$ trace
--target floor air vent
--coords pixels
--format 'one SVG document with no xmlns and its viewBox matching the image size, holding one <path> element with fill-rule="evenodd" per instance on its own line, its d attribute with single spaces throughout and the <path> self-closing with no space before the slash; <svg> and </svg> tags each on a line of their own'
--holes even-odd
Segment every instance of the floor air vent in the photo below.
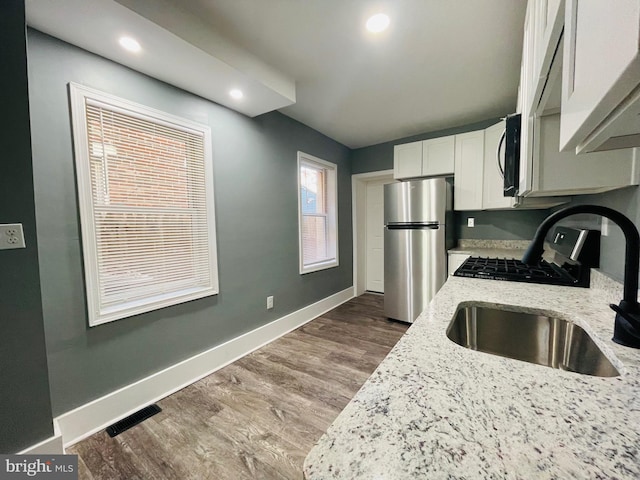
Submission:
<svg viewBox="0 0 640 480">
<path fill-rule="evenodd" d="M 119 421 L 112 425 L 106 428 L 106 431 L 110 437 L 114 437 L 140 423 L 154 415 L 162 411 L 160 407 L 155 404 L 152 404 Z"/>
</svg>

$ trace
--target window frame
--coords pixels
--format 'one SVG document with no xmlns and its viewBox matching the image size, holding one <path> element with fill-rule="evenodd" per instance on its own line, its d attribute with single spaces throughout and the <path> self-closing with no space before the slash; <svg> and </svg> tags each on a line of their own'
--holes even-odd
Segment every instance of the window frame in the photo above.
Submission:
<svg viewBox="0 0 640 480">
<path fill-rule="evenodd" d="M 301 275 L 319 271 L 339 266 L 338 218 L 338 165 L 298 150 L 297 155 L 297 187 L 298 209 L 298 229 L 299 251 L 299 272 Z M 327 211 L 324 215 L 327 220 L 327 248 L 330 253 L 329 258 L 325 260 L 305 265 L 304 261 L 303 238 L 303 214 L 301 198 L 302 194 L 302 188 L 301 169 L 305 164 L 313 168 L 322 169 L 326 172 L 326 193 Z"/>
<path fill-rule="evenodd" d="M 213 174 L 211 130 L 209 126 L 198 123 L 129 101 L 70 81 L 69 86 L 74 154 L 76 173 L 76 184 L 81 226 L 82 250 L 87 308 L 89 326 L 91 327 L 201 298 L 218 294 L 219 290 Z M 143 299 L 124 301 L 114 306 L 101 307 L 100 274 L 98 259 L 98 241 L 92 191 L 91 170 L 91 157 L 87 124 L 86 100 L 95 103 L 100 103 L 116 112 L 128 115 L 164 126 L 203 136 L 204 185 L 206 210 L 208 270 L 210 280 L 206 286 L 192 287 L 171 292 L 151 295 Z"/>
</svg>

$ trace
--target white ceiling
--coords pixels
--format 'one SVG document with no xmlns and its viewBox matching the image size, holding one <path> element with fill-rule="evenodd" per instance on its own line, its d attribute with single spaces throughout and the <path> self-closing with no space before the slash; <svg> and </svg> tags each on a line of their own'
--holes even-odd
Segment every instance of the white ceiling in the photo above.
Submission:
<svg viewBox="0 0 640 480">
<path fill-rule="evenodd" d="M 130 9 L 122 9 L 158 25 L 174 36 L 177 42 L 185 42 L 212 56 L 260 86 L 281 96 L 280 111 L 352 148 L 366 146 L 407 136 L 476 122 L 515 111 L 519 76 L 526 0 L 148 0 L 116 0 Z M 364 22 L 372 13 L 385 12 L 391 17 L 391 27 L 377 37 L 365 31 Z M 45 15 L 38 26 L 31 19 L 40 4 L 54 4 L 61 10 L 65 3 L 87 0 L 28 0 L 33 6 L 28 16 L 30 24 L 48 33 Z M 224 96 L 195 92 L 242 112 Z M 66 24 L 66 30 L 87 30 L 87 24 L 75 22 Z M 245 103 L 256 102 L 261 93 L 249 91 Z M 245 114 L 254 115 L 266 110 L 250 109 L 245 105 Z M 112 0 L 91 0 L 92 3 L 113 4 Z M 96 16 L 96 9 L 86 11 L 86 16 Z M 84 46 L 70 38 L 62 38 L 73 43 Z M 110 58 L 106 52 L 95 52 Z"/>
</svg>

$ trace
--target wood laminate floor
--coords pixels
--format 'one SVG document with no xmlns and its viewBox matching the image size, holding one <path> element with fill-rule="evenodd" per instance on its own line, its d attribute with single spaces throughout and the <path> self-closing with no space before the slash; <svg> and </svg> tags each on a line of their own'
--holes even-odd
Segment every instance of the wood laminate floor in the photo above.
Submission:
<svg viewBox="0 0 640 480">
<path fill-rule="evenodd" d="M 67 449 L 67 453 L 78 454 L 80 479 L 214 479 L 218 480 L 263 479 L 302 479 L 303 460 L 312 447 L 406 330 L 407 325 L 389 321 L 382 314 L 382 295 L 364 294 L 330 311 L 307 324 L 159 402 L 162 412 L 114 438 L 102 431 Z"/>
</svg>

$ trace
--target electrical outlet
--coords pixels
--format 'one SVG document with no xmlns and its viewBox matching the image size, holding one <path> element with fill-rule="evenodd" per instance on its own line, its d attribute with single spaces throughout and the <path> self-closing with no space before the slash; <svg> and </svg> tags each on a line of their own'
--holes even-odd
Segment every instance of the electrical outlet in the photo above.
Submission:
<svg viewBox="0 0 640 480">
<path fill-rule="evenodd" d="M 472 228 L 475 227 L 475 221 L 474 217 L 469 217 L 467 220 L 467 226 Z"/>
<path fill-rule="evenodd" d="M 267 299 L 267 309 L 273 309 L 274 305 L 274 297 L 272 296 L 268 296 Z"/>
<path fill-rule="evenodd" d="M 12 249 L 25 248 L 24 234 L 23 233 L 22 224 L 0 224 L 0 250 L 7 249 Z"/>
</svg>

